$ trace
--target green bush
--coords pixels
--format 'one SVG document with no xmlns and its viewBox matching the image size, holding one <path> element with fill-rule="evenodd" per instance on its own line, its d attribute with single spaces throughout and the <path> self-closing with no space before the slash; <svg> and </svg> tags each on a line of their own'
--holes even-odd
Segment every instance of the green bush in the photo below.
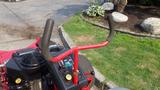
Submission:
<svg viewBox="0 0 160 90">
<path fill-rule="evenodd" d="M 93 5 L 89 6 L 90 7 L 86 10 L 86 14 L 89 16 L 94 16 L 92 17 L 99 16 L 104 16 L 104 13 L 105 11 L 103 7 L 98 5 Z"/>
</svg>

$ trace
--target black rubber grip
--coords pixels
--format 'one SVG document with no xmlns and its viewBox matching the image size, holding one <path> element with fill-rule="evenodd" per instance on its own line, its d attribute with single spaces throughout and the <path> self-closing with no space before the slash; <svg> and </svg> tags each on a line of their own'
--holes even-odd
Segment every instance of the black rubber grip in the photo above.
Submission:
<svg viewBox="0 0 160 90">
<path fill-rule="evenodd" d="M 108 36 L 106 40 L 110 42 L 112 39 L 114 35 L 114 22 L 110 13 L 107 17 L 107 20 L 109 25 L 109 29 L 110 31 Z"/>
<path fill-rule="evenodd" d="M 42 54 L 45 58 L 46 59 L 48 60 L 52 58 L 50 54 L 49 53 L 49 47 L 48 49 L 50 40 L 51 37 L 54 24 L 54 20 L 52 19 L 47 19 L 45 26 L 43 35 L 41 39 L 41 46 Z"/>
</svg>

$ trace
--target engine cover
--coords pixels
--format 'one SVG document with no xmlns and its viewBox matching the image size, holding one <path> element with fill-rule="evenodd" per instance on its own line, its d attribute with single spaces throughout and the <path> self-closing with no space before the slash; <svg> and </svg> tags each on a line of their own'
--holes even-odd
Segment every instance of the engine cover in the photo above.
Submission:
<svg viewBox="0 0 160 90">
<path fill-rule="evenodd" d="M 45 67 L 47 63 L 47 62 L 39 52 L 39 50 L 37 49 L 22 49 L 24 50 L 17 51 L 8 62 L 6 65 L 7 71 L 7 76 L 9 84 L 9 89 L 12 90 L 23 90 L 27 89 L 25 90 L 30 90 L 30 81 L 32 81 L 33 83 L 34 80 L 41 79 L 42 76 L 48 73 L 47 68 L 48 67 Z"/>
<path fill-rule="evenodd" d="M 79 64 L 79 68 L 78 79 L 79 77 L 78 85 L 74 85 L 73 82 L 73 76 L 74 78 L 73 71 L 73 67 L 74 63 L 73 60 L 73 55 L 71 55 L 67 57 L 63 60 L 59 62 L 55 63 L 49 61 L 44 59 L 43 55 L 41 53 L 40 49 L 36 49 L 26 48 L 28 49 L 24 49 L 20 50 L 13 54 L 11 59 L 6 63 L 6 67 L 7 73 L 6 75 L 8 80 L 8 84 L 9 90 L 58 90 L 82 90 L 80 89 L 88 85 L 89 81 L 88 83 L 87 77 L 88 76 L 84 75 L 85 70 L 86 70 L 93 67 L 88 63 L 88 60 L 80 57 L 80 61 L 84 61 L 83 65 L 81 67 Z M 49 46 L 50 53 L 53 57 L 65 52 L 66 50 L 63 46 L 55 44 Z M 85 67 L 85 66 L 89 66 L 90 67 Z M 90 70 L 88 71 L 92 71 L 94 70 Z M 81 68 L 84 67 L 86 68 Z"/>
</svg>

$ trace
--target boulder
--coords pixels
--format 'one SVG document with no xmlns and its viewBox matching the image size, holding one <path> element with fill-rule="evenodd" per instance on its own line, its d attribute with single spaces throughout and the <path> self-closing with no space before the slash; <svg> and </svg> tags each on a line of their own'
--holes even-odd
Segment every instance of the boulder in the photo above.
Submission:
<svg viewBox="0 0 160 90">
<path fill-rule="evenodd" d="M 153 34 L 160 34 L 160 18 L 151 17 L 146 19 L 140 24 L 140 25 L 143 30 L 143 31 Z"/>
<path fill-rule="evenodd" d="M 112 15 L 113 20 L 116 22 L 127 22 L 128 20 L 128 16 L 125 15 L 119 12 L 113 12 Z"/>
<path fill-rule="evenodd" d="M 114 9 L 114 4 L 111 2 L 107 2 L 102 5 L 102 6 L 104 9 L 105 10 L 109 11 Z"/>
</svg>

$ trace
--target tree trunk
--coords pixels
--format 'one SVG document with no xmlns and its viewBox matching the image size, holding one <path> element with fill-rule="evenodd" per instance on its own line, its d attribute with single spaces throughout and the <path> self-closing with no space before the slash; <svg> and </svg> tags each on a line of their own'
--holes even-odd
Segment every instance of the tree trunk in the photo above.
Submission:
<svg viewBox="0 0 160 90">
<path fill-rule="evenodd" d="M 115 10 L 119 12 L 123 12 L 128 2 L 128 0 L 113 0 L 113 2 L 115 6 Z"/>
</svg>

